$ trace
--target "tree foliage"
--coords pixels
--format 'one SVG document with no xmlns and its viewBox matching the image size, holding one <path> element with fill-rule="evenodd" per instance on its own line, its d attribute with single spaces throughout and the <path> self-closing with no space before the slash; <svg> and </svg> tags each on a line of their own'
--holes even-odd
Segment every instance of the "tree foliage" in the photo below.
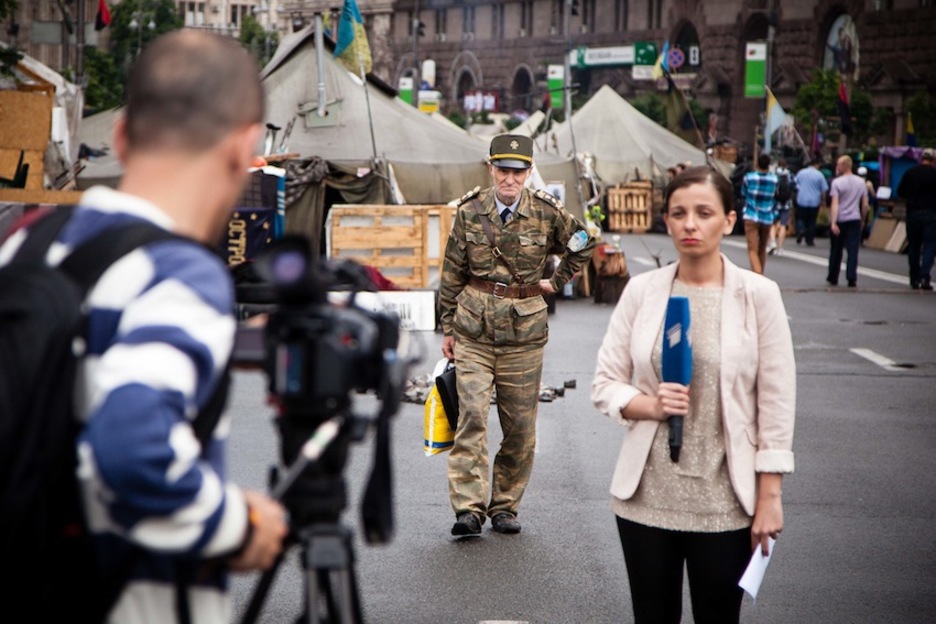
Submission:
<svg viewBox="0 0 936 624">
<path fill-rule="evenodd" d="M 821 127 L 839 127 L 839 93 L 840 79 L 838 71 L 817 69 L 813 73 L 813 79 L 799 88 L 792 112 L 804 138 L 810 136 L 814 122 L 814 112 L 818 117 L 818 121 Z M 850 111 L 853 130 L 849 143 L 860 144 L 866 143 L 872 134 L 872 123 L 874 119 L 874 112 L 870 96 L 856 85 L 851 92 Z M 880 119 L 874 129 L 880 128 Z"/>
<path fill-rule="evenodd" d="M 86 57 L 86 69 L 88 84 L 85 96 L 87 108 L 96 111 L 111 109 L 123 105 L 129 68 L 135 58 L 146 45 L 160 35 L 182 27 L 184 22 L 172 0 L 123 0 L 112 8 L 110 30 L 110 44 L 107 51 L 88 47 Z"/>
<path fill-rule="evenodd" d="M 266 32 L 261 25 L 253 16 L 248 14 L 244 16 L 241 26 L 239 39 L 241 43 L 256 59 L 261 70 L 269 62 L 273 55 L 279 42 L 279 32 Z"/>
<path fill-rule="evenodd" d="M 931 147 L 936 145 L 936 98 L 927 91 L 920 91 L 911 97 L 907 104 L 907 109 L 911 114 L 918 145 Z"/>
</svg>

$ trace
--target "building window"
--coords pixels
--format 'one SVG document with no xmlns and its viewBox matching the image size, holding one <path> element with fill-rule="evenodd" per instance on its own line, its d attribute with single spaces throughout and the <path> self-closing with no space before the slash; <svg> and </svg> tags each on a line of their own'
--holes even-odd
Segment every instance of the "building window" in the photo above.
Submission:
<svg viewBox="0 0 936 624">
<path fill-rule="evenodd" d="M 491 30 L 491 35 L 492 39 L 499 39 L 503 37 L 504 28 L 505 8 L 503 4 L 494 4 L 492 7 Z"/>
<path fill-rule="evenodd" d="M 648 0 L 647 10 L 648 26 L 649 29 L 657 29 L 661 27 L 662 21 L 662 0 Z"/>
<path fill-rule="evenodd" d="M 435 25 L 436 39 L 444 42 L 447 31 L 447 14 L 446 9 L 437 9 L 435 12 Z"/>
<path fill-rule="evenodd" d="M 581 8 L 581 29 L 583 33 L 595 32 L 596 14 L 596 0 L 580 0 Z"/>
<path fill-rule="evenodd" d="M 533 29 L 533 0 L 521 0 L 521 35 L 531 36 Z"/>
<path fill-rule="evenodd" d="M 551 34 L 555 34 L 564 32 L 564 15 L 566 0 L 555 0 L 552 4 L 551 27 Z"/>
<path fill-rule="evenodd" d="M 628 15 L 628 0 L 620 0 L 615 3 L 615 32 L 623 32 L 627 31 Z"/>
<path fill-rule="evenodd" d="M 475 7 L 472 5 L 467 5 L 462 8 L 463 16 L 462 30 L 463 34 L 474 33 L 475 29 Z"/>
</svg>

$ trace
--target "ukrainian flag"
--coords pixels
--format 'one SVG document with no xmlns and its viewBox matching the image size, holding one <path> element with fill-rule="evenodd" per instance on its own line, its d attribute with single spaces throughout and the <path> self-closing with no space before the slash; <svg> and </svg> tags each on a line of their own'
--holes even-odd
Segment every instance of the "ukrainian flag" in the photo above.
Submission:
<svg viewBox="0 0 936 624">
<path fill-rule="evenodd" d="M 907 115 L 906 128 L 906 144 L 912 147 L 917 145 L 916 137 L 912 119 L 912 113 L 908 111 Z"/>
<path fill-rule="evenodd" d="M 663 43 L 662 51 L 652 69 L 652 76 L 654 80 L 658 80 L 664 76 L 664 75 L 669 73 L 669 65 L 668 61 L 669 51 L 669 44 L 668 40 Z"/>
<path fill-rule="evenodd" d="M 336 44 L 334 56 L 342 61 L 349 70 L 358 74 L 363 69 L 363 73 L 369 73 L 372 68 L 372 60 L 362 16 L 355 0 L 344 0 L 341 15 L 339 20 Z"/>
</svg>

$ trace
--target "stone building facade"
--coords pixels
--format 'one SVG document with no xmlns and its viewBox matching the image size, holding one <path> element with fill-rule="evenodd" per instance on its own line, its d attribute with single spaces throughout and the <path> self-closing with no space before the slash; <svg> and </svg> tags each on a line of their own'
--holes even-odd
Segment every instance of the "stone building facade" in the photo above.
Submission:
<svg viewBox="0 0 936 624">
<path fill-rule="evenodd" d="M 450 107 L 461 107 L 465 93 L 481 90 L 496 92 L 501 111 L 536 109 L 543 99 L 548 65 L 562 64 L 567 50 L 628 46 L 640 42 L 668 42 L 684 51 L 686 62 L 678 81 L 704 108 L 717 114 L 720 135 L 751 144 L 765 101 L 743 97 L 746 42 L 769 41 L 768 70 L 770 87 L 788 111 L 800 86 L 810 80 L 812 69 L 835 67 L 828 43 L 841 26 L 850 22 L 858 60 L 855 86 L 868 92 L 875 107 L 889 107 L 893 112 L 893 125 L 884 142 L 902 142 L 907 98 L 923 88 L 936 93 L 936 66 L 931 34 L 936 28 L 936 11 L 931 0 L 575 0 L 576 11 L 566 29 L 563 0 L 398 0 L 394 3 L 389 41 L 395 66 L 384 78 L 393 84 L 428 58 L 436 64 L 434 88 L 441 92 Z M 574 70 L 573 79 L 586 96 L 608 83 L 626 98 L 659 89 L 655 81 L 635 79 L 629 65 Z M 413 34 L 418 23 L 422 36 Z"/>
</svg>

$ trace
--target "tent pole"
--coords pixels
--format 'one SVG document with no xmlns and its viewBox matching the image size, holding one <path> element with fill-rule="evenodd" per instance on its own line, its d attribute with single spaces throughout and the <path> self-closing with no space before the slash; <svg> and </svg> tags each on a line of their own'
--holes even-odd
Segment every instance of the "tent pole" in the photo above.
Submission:
<svg viewBox="0 0 936 624">
<path fill-rule="evenodd" d="M 373 157 L 373 162 L 375 170 L 377 166 L 377 153 L 372 112 L 371 108 L 363 59 L 358 48 L 356 55 L 358 60 L 360 75 L 363 85 L 365 96 L 369 122 L 372 147 Z"/>
<path fill-rule="evenodd" d="M 576 177 L 575 186 L 580 207 L 584 210 L 585 204 L 581 184 L 581 173 L 572 120 L 571 67 L 570 56 L 572 47 L 570 21 L 571 23 L 571 7 L 573 0 L 564 0 L 564 24 L 566 39 L 566 49 L 564 57 L 564 79 L 565 95 L 564 99 L 566 120 L 568 124 L 572 143 Z"/>
<path fill-rule="evenodd" d="M 322 14 L 318 12 L 314 14 L 315 26 L 315 41 L 318 72 L 318 102 L 317 113 L 320 119 L 326 117 L 326 88 L 325 81 L 323 23 Z"/>
</svg>

